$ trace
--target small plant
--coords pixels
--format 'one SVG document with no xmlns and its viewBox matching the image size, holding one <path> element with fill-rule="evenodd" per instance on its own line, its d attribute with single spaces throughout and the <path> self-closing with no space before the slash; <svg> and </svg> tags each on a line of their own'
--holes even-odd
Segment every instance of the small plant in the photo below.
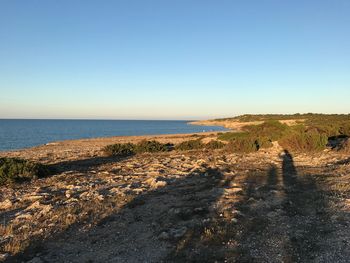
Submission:
<svg viewBox="0 0 350 263">
<path fill-rule="evenodd" d="M 111 156 L 119 156 L 123 157 L 130 156 L 136 154 L 136 145 L 131 143 L 127 143 L 123 144 L 119 143 L 118 144 L 108 145 L 106 147 L 102 148 L 106 155 Z"/>
<path fill-rule="evenodd" d="M 137 144 L 129 143 L 119 144 L 121 143 L 106 146 L 106 147 L 102 148 L 106 155 L 111 156 L 116 156 L 125 157 L 134 155 L 138 153 L 143 153 L 147 152 L 152 153 L 159 152 L 163 152 L 172 150 L 173 146 L 172 144 L 163 144 L 154 140 L 152 141 L 143 140 Z"/>
<path fill-rule="evenodd" d="M 259 137 L 268 137 L 271 141 L 275 141 L 281 138 L 286 132 L 289 129 L 288 125 L 282 123 L 276 120 L 268 120 L 263 123 L 258 125 L 250 125 L 243 127 L 243 129 L 252 135 Z"/>
<path fill-rule="evenodd" d="M 314 152 L 321 151 L 325 149 L 328 142 L 328 138 L 326 134 L 317 131 L 311 130 L 301 130 L 301 126 L 299 128 L 291 132 L 287 135 L 280 139 L 278 142 L 283 148 L 290 151 L 305 152 Z"/>
<path fill-rule="evenodd" d="M 138 153 L 143 153 L 148 152 L 152 153 L 157 152 L 162 152 L 169 151 L 171 148 L 171 144 L 163 144 L 154 140 L 150 141 L 144 140 L 142 141 L 136 145 L 135 150 Z"/>
<path fill-rule="evenodd" d="M 212 140 L 208 142 L 205 146 L 206 149 L 212 149 L 210 150 L 216 149 L 220 149 L 224 147 L 225 145 L 225 144 L 219 141 L 215 140 Z"/>
<path fill-rule="evenodd" d="M 202 149 L 204 146 L 204 144 L 200 141 L 202 140 L 188 140 L 190 141 L 185 141 L 175 146 L 175 150 L 185 151 L 188 150 Z"/>
<path fill-rule="evenodd" d="M 273 145 L 272 140 L 267 137 L 260 137 L 256 140 L 258 147 L 258 149 L 262 149 L 271 148 Z"/>
<path fill-rule="evenodd" d="M 27 180 L 43 177 L 52 174 L 53 171 L 46 166 L 45 165 L 26 160 L 17 158 L 0 158 L 0 185 Z"/>
<path fill-rule="evenodd" d="M 256 152 L 259 148 L 257 140 L 255 138 L 247 136 L 248 137 L 235 138 L 237 139 L 232 140 L 226 145 L 226 149 L 230 152 L 241 153 L 245 153 Z"/>
<path fill-rule="evenodd" d="M 249 137 L 250 136 L 249 133 L 245 132 L 228 132 L 226 133 L 221 133 L 218 137 L 219 140 L 228 141 L 236 139 L 245 137 Z"/>
</svg>

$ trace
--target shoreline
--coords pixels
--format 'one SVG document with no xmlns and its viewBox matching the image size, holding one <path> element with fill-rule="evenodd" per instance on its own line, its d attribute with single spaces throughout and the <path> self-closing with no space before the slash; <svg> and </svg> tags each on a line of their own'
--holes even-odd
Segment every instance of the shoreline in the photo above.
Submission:
<svg viewBox="0 0 350 263">
<path fill-rule="evenodd" d="M 204 126 L 202 131 L 184 131 L 185 133 L 171 133 L 158 133 L 150 134 L 128 135 L 112 135 L 114 134 L 103 136 L 102 134 L 101 138 L 97 133 L 95 137 L 90 137 L 74 138 L 70 139 L 68 138 L 58 139 L 52 138 L 52 140 L 47 142 L 43 142 L 39 144 L 31 146 L 24 146 L 23 148 L 9 149 L 0 149 L 0 156 L 7 153 L 23 151 L 45 146 L 60 144 L 67 141 L 77 141 L 98 140 L 107 140 L 111 138 L 132 138 L 136 139 L 139 137 L 143 137 L 152 138 L 156 137 L 177 136 L 182 136 L 198 134 L 207 135 L 213 133 L 223 132 L 227 132 L 227 130 L 220 130 L 210 129 L 213 127 L 206 127 L 209 129 L 204 129 Z M 187 125 L 192 125 L 197 121 L 185 121 Z M 207 125 L 208 126 L 218 126 L 215 128 L 219 128 L 228 129 L 221 125 Z"/>
<path fill-rule="evenodd" d="M 52 163 L 67 159 L 74 160 L 83 158 L 100 156 L 102 153 L 102 148 L 110 144 L 123 143 L 137 143 L 143 140 L 155 140 L 164 143 L 180 143 L 184 141 L 194 139 L 200 136 L 205 136 L 207 140 L 215 139 L 218 133 L 225 132 L 230 132 L 228 131 L 214 131 L 212 132 L 208 132 L 176 134 L 163 134 L 132 136 L 124 136 L 102 137 L 56 141 L 28 148 L 6 151 L 0 151 L 0 157 L 13 157 L 24 158 L 29 160 L 42 162 L 45 163 Z"/>
</svg>

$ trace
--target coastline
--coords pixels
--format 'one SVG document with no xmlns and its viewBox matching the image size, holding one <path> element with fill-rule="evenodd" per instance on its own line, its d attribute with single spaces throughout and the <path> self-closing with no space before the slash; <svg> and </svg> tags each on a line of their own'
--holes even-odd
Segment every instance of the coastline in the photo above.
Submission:
<svg viewBox="0 0 350 263">
<path fill-rule="evenodd" d="M 224 127 L 220 126 L 202 127 L 190 124 L 191 120 L 185 121 L 104 121 L 102 124 L 94 120 L 52 120 L 52 123 L 45 120 L 25 120 L 23 123 L 22 120 L 10 120 L 16 123 L 0 123 L 5 128 L 0 135 L 0 153 L 16 151 L 33 148 L 47 144 L 55 144 L 58 142 L 74 140 L 85 140 L 98 138 L 148 136 L 187 134 L 204 134 L 214 132 L 227 131 Z"/>
<path fill-rule="evenodd" d="M 110 144 L 123 143 L 137 143 L 143 140 L 155 140 L 164 143 L 180 143 L 186 140 L 190 140 L 200 136 L 206 136 L 205 140 L 215 139 L 217 134 L 221 132 L 228 132 L 226 131 L 214 131 L 212 132 L 191 133 L 181 134 L 169 134 L 153 135 L 131 136 L 124 136 L 102 137 L 72 140 L 57 141 L 33 147 L 8 151 L 0 151 L 0 157 L 16 157 L 44 163 L 53 163 L 69 159 L 70 160 L 77 160 L 83 158 L 100 156 L 102 153 L 102 148 Z"/>
<path fill-rule="evenodd" d="M 232 131 L 239 132 L 243 130 L 243 127 L 250 125 L 258 125 L 263 123 L 266 121 L 255 121 L 245 122 L 230 120 L 204 120 L 200 121 L 195 121 L 188 123 L 192 125 L 207 126 L 221 126 L 225 128 L 229 129 Z M 286 124 L 290 126 L 294 125 L 301 121 L 305 121 L 303 120 L 290 119 L 288 120 L 279 120 L 280 123 Z"/>
</svg>

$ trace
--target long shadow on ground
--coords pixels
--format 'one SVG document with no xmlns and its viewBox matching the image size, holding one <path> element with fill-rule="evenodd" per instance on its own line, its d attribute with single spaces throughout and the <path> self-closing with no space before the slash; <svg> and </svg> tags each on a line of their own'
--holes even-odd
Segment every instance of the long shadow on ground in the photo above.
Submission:
<svg viewBox="0 0 350 263">
<path fill-rule="evenodd" d="M 21 254 L 9 260 L 9 262 L 19 262 L 33 258 L 39 253 L 41 259 L 46 262 L 163 262 L 169 252 L 179 250 L 181 245 L 177 243 L 189 236 L 196 235 L 200 229 L 204 229 L 211 221 L 215 212 L 215 204 L 222 194 L 217 188 L 225 185 L 225 179 L 220 170 L 206 167 L 177 179 L 168 179 L 166 186 L 137 195 L 119 210 L 100 220 L 93 227 L 81 232 L 82 227 L 88 223 L 74 225 L 62 233 L 57 234 L 42 242 L 37 241 L 29 245 L 28 249 Z M 104 210 L 103 205 L 110 201 L 104 201 L 99 209 Z M 191 246 L 191 244 L 181 243 L 185 246 Z M 112 200 L 113 203 L 119 200 Z"/>
<path fill-rule="evenodd" d="M 263 177 L 255 174 L 248 176 L 246 182 L 245 197 L 240 204 L 239 207 L 245 214 L 248 219 L 242 226 L 240 231 L 244 234 L 238 239 L 240 255 L 233 262 L 307 262 L 318 261 L 325 254 L 329 252 L 335 263 L 342 256 L 326 247 L 327 242 L 325 242 L 335 229 L 334 222 L 332 222 L 327 199 L 328 193 L 320 189 L 317 185 L 313 176 L 304 173 L 299 175 L 294 164 L 293 157 L 287 150 L 282 156 L 282 168 L 280 173 L 276 166 L 272 165 L 267 174 L 266 184 L 262 183 Z"/>
</svg>

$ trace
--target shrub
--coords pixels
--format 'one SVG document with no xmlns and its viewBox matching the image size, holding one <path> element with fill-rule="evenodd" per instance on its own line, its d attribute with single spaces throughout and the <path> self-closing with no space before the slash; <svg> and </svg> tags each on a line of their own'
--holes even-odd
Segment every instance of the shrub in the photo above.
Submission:
<svg viewBox="0 0 350 263">
<path fill-rule="evenodd" d="M 228 133 L 223 133 L 219 135 L 218 134 L 218 138 L 219 140 L 228 141 L 233 140 L 239 138 L 251 136 L 246 132 L 226 132 Z"/>
<path fill-rule="evenodd" d="M 15 182 L 33 179 L 34 178 L 38 178 L 46 176 L 52 174 L 53 171 L 46 166 L 45 165 L 26 160 L 17 158 L 0 158 L 0 185 Z"/>
<path fill-rule="evenodd" d="M 173 146 L 173 144 L 163 144 L 154 140 L 150 141 L 144 140 L 136 144 L 131 143 L 119 144 L 121 143 L 106 146 L 106 147 L 102 148 L 106 155 L 111 156 L 117 156 L 124 157 L 131 156 L 138 153 L 143 153 L 148 152 L 152 153 L 157 152 L 163 152 L 167 151 L 172 150 Z"/>
<path fill-rule="evenodd" d="M 338 148 L 338 150 L 344 153 L 349 154 L 350 152 L 350 139 L 348 138 L 347 138 L 343 140 L 340 144 Z"/>
<path fill-rule="evenodd" d="M 202 149 L 204 146 L 204 144 L 200 141 L 202 140 L 188 140 L 190 141 L 185 141 L 175 146 L 175 149 L 178 150 L 182 151 L 198 149 Z"/>
<path fill-rule="evenodd" d="M 259 148 L 258 145 L 257 140 L 252 137 L 240 137 L 242 138 L 237 138 L 230 141 L 226 146 L 226 148 L 229 152 L 244 153 L 256 152 Z"/>
<path fill-rule="evenodd" d="M 102 149 L 108 156 L 120 156 L 124 157 L 129 156 L 136 154 L 136 148 L 135 144 L 129 143 L 124 143 L 126 144 L 117 143 L 119 144 L 108 145 Z"/>
<path fill-rule="evenodd" d="M 321 151 L 325 149 L 328 141 L 328 138 L 326 134 L 315 131 L 304 131 L 299 129 L 295 130 L 282 138 L 278 141 L 281 146 L 285 149 L 290 151 L 305 152 L 310 152 Z"/>
<path fill-rule="evenodd" d="M 225 144 L 219 141 L 215 140 L 212 140 L 206 144 L 205 147 L 207 149 L 220 149 L 224 147 L 225 145 Z"/>
<path fill-rule="evenodd" d="M 268 137 L 269 140 L 275 141 L 281 138 L 286 132 L 289 128 L 288 125 L 282 123 L 276 120 L 268 120 L 263 123 L 258 125 L 248 125 L 243 127 L 243 129 L 252 135 L 259 137 Z"/>
<path fill-rule="evenodd" d="M 135 150 L 137 153 L 141 153 L 148 152 L 152 153 L 157 152 L 163 152 L 167 151 L 171 148 L 171 144 L 163 144 L 154 140 L 150 141 L 144 140 L 137 144 Z"/>
<path fill-rule="evenodd" d="M 258 147 L 258 149 L 262 149 L 271 148 L 273 145 L 272 140 L 267 137 L 260 137 L 256 140 Z"/>
<path fill-rule="evenodd" d="M 346 123 L 342 125 L 339 130 L 340 134 L 343 135 L 350 136 L 350 123 Z"/>
</svg>

